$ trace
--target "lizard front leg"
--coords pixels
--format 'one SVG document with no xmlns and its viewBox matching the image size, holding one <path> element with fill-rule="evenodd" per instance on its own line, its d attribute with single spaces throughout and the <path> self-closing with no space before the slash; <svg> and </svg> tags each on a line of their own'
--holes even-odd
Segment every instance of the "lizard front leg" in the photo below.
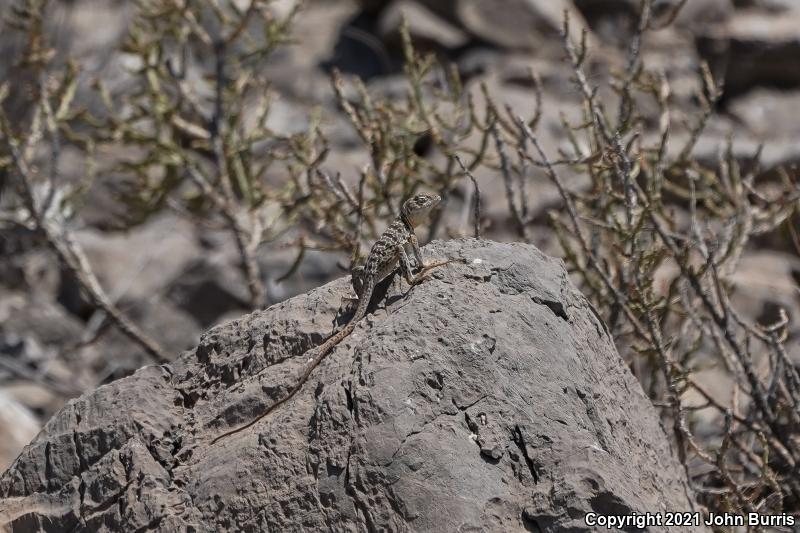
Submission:
<svg viewBox="0 0 800 533">
<path fill-rule="evenodd" d="M 418 240 L 415 234 L 411 233 L 408 240 L 412 246 L 413 253 L 415 257 L 417 264 L 418 269 L 422 270 L 425 266 L 422 256 L 421 251 Z"/>
<path fill-rule="evenodd" d="M 459 261 L 455 259 L 446 259 L 448 260 L 436 261 L 431 263 L 424 266 L 416 275 L 413 280 L 411 284 L 413 286 L 418 284 L 424 280 L 429 272 L 434 269 L 457 261 Z"/>
<path fill-rule="evenodd" d="M 428 272 L 435 268 L 454 262 L 452 259 L 439 261 L 434 261 L 426 265 L 422 258 L 421 251 L 417 238 L 412 232 L 409 236 L 408 240 L 412 246 L 413 252 L 417 262 L 418 271 L 411 284 L 414 285 L 418 284 Z"/>
<path fill-rule="evenodd" d="M 407 255 L 403 244 L 398 244 L 396 250 L 400 265 L 400 269 L 403 276 L 409 284 L 413 284 L 414 278 L 412 269 L 411 264 Z"/>
</svg>

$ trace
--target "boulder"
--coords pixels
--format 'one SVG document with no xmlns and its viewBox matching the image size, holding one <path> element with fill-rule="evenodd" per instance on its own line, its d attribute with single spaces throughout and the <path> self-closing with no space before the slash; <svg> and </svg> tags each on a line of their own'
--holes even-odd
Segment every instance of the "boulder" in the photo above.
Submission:
<svg viewBox="0 0 800 533">
<path fill-rule="evenodd" d="M 729 103 L 728 110 L 737 119 L 739 130 L 743 124 L 746 133 L 769 144 L 782 141 L 796 141 L 800 132 L 800 124 L 787 110 L 800 108 L 800 90 L 784 91 L 769 89 L 756 89 L 741 97 L 733 100 Z M 800 147 L 796 147 L 798 161 L 800 161 Z"/>
<path fill-rule="evenodd" d="M 800 9 L 792 11 L 776 13 L 746 10 L 736 13 L 728 25 L 711 27 L 708 31 L 699 35 L 696 41 L 699 53 L 709 62 L 715 75 L 724 83 L 726 99 L 759 87 L 791 88 L 800 86 Z"/>
<path fill-rule="evenodd" d="M 682 7 L 675 20 L 677 26 L 688 29 L 696 33 L 714 25 L 726 24 L 734 14 L 735 8 L 731 0 L 693 0 Z M 654 17 L 658 23 L 658 16 L 670 16 L 680 0 L 662 0 L 654 4 Z"/>
<path fill-rule="evenodd" d="M 653 407 L 618 354 L 605 327 L 571 282 L 561 261 L 547 257 L 530 245 L 463 240 L 432 243 L 422 251 L 429 258 L 450 258 L 457 261 L 432 271 L 426 281 L 410 289 L 397 286 L 316 369 L 299 393 L 255 425 L 213 442 L 226 431 L 245 425 L 286 394 L 312 349 L 350 316 L 342 308 L 342 297 L 351 292 L 347 277 L 209 330 L 196 347 L 164 367 L 150 366 L 70 402 L 44 428 L 0 479 L 0 522 L 13 531 L 227 531 L 595 531 L 584 520 L 586 513 L 615 514 L 695 510 L 692 492 Z"/>
<path fill-rule="evenodd" d="M 564 11 L 568 12 L 575 28 L 574 38 L 580 36 L 580 28 L 586 24 L 580 13 L 570 0 L 496 0 L 489 2 L 477 0 L 359 0 L 363 12 L 374 16 L 385 11 L 397 10 L 401 5 L 409 14 L 409 23 L 423 39 L 438 40 L 440 45 L 451 46 L 463 45 L 464 37 L 442 23 L 446 22 L 465 31 L 475 39 L 501 48 L 541 52 L 542 47 L 547 47 L 562 28 Z M 430 33 L 432 29 L 439 29 L 443 34 L 437 36 Z M 382 33 L 389 33 L 385 21 L 381 29 Z M 396 23 L 400 19 L 397 15 L 387 19 Z M 419 14 L 428 13 L 429 22 Z M 559 49 L 560 45 L 557 39 L 555 43 Z"/>
<path fill-rule="evenodd" d="M 414 46 L 419 50 L 450 51 L 463 47 L 468 43 L 469 37 L 462 31 L 438 16 L 428 8 L 410 0 L 396 0 L 387 7 L 381 14 L 378 20 L 378 33 L 382 41 L 392 49 L 400 52 L 402 44 L 401 39 L 401 28 L 404 19 L 407 23 Z"/>
<path fill-rule="evenodd" d="M 747 9 L 755 9 L 767 12 L 777 13 L 789 11 L 797 9 L 798 7 L 796 0 L 732 0 L 736 8 Z"/>
<path fill-rule="evenodd" d="M 457 6 L 457 17 L 461 24 L 473 35 L 488 43 L 502 48 L 541 52 L 542 49 L 552 47 L 560 52 L 562 46 L 558 36 L 563 24 L 564 13 L 568 12 L 572 25 L 572 38 L 579 38 L 581 29 L 587 24 L 569 0 L 496 0 L 492 2 L 486 2 L 482 0 L 460 0 Z"/>
</svg>

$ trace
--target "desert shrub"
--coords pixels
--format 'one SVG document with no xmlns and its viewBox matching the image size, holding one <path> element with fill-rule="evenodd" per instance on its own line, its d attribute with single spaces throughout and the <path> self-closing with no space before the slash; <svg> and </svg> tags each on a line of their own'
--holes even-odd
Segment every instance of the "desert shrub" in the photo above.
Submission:
<svg viewBox="0 0 800 533">
<path fill-rule="evenodd" d="M 519 131 L 508 133 L 508 142 L 522 147 L 527 139 L 534 148 L 520 151 L 521 158 L 537 166 L 559 189 L 567 214 L 551 213 L 551 221 L 573 274 L 607 323 L 619 347 L 670 428 L 690 481 L 710 511 L 719 512 L 796 512 L 799 502 L 797 467 L 800 423 L 798 371 L 785 352 L 787 318 L 784 310 L 775 324 L 758 324 L 743 318 L 731 304 L 731 277 L 751 241 L 759 235 L 784 231 L 786 238 L 793 233 L 792 221 L 797 215 L 800 192 L 796 173 L 781 170 L 779 183 L 759 176 L 758 152 L 745 162 L 734 157 L 730 142 L 713 167 L 693 159 L 693 150 L 722 92 L 704 65 L 698 74 L 702 82 L 693 122 L 684 127 L 686 140 L 678 151 L 668 150 L 673 134 L 682 127 L 672 119 L 669 79 L 641 63 L 640 46 L 652 24 L 645 1 L 638 32 L 630 45 L 627 69 L 615 76 L 616 111 L 602 104 L 583 69 L 588 51 L 586 44 L 569 41 L 567 20 L 563 33 L 566 53 L 583 103 L 583 123 L 568 125 L 573 149 L 554 162 L 541 150 L 535 133 L 518 119 Z M 711 366 L 730 376 L 733 385 L 730 398 L 715 398 L 695 372 Z M 572 166 L 592 179 L 588 190 L 568 191 L 559 176 L 560 166 Z M 645 136 L 644 125 L 652 121 L 640 103 L 649 98 L 659 110 L 657 135 Z M 710 427 L 704 427 L 702 440 L 694 436 L 694 412 L 712 410 Z M 701 403 L 688 401 L 691 392 Z"/>
</svg>

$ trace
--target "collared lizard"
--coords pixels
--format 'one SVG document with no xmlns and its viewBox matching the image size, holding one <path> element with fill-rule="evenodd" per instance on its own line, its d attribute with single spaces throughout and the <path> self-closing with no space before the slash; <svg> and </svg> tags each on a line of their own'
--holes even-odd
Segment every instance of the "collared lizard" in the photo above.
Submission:
<svg viewBox="0 0 800 533">
<path fill-rule="evenodd" d="M 226 437 L 251 427 L 294 396 L 304 385 L 312 372 L 331 351 L 337 345 L 352 332 L 356 325 L 365 316 L 376 285 L 393 273 L 399 264 L 401 274 L 411 286 L 416 285 L 429 270 L 451 262 L 443 261 L 425 265 L 414 229 L 421 224 L 427 222 L 431 211 L 441 202 L 441 196 L 434 194 L 422 193 L 414 196 L 404 202 L 399 217 L 386 229 L 378 240 L 373 244 L 363 268 L 354 270 L 352 281 L 358 297 L 358 304 L 353 316 L 344 328 L 316 348 L 316 354 L 304 368 L 297 382 L 284 397 L 277 401 L 255 419 L 243 426 L 230 430 L 215 438 L 212 444 Z M 404 248 L 410 243 L 419 271 L 415 278 L 412 273 L 412 266 Z"/>
</svg>

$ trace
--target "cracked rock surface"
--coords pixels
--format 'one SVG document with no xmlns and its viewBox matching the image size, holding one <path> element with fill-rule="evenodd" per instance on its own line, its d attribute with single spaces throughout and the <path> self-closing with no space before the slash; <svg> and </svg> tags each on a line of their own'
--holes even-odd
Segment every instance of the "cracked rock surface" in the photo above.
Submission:
<svg viewBox="0 0 800 533">
<path fill-rule="evenodd" d="M 569 282 L 562 263 L 528 245 L 462 240 L 433 243 L 423 249 L 426 259 L 452 258 L 460 260 L 432 271 L 428 280 L 410 290 L 396 282 L 355 330 L 326 358 L 296 396 L 250 428 L 211 444 L 220 433 L 248 422 L 285 394 L 313 348 L 350 317 L 343 297 L 352 293 L 346 277 L 269 308 L 213 328 L 203 336 L 199 346 L 165 367 L 148 367 L 72 401 L 53 418 L 0 479 L 0 522 L 13 531 L 592 531 L 582 520 L 586 512 L 614 514 L 694 510 L 684 474 L 652 407 L 583 296 Z"/>
</svg>

